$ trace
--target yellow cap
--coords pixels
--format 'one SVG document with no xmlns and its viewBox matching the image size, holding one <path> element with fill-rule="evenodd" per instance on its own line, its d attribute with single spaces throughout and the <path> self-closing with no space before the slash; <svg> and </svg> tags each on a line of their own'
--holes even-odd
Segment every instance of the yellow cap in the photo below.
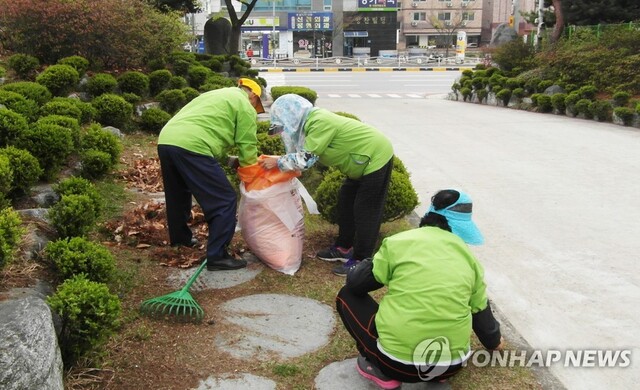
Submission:
<svg viewBox="0 0 640 390">
<path fill-rule="evenodd" d="M 238 86 L 242 86 L 248 88 L 256 95 L 261 98 L 262 93 L 262 89 L 260 85 L 255 81 L 248 78 L 240 78 L 238 81 Z M 259 107 L 255 108 L 258 113 L 264 113 L 265 111 L 260 99 L 259 103 Z"/>
</svg>

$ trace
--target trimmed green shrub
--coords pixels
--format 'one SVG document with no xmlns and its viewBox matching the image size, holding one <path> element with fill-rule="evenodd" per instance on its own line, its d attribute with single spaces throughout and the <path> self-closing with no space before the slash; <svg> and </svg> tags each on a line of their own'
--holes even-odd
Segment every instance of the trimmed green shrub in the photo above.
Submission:
<svg viewBox="0 0 640 390">
<path fill-rule="evenodd" d="M 118 86 L 121 92 L 126 93 L 133 93 L 139 96 L 144 96 L 148 93 L 149 85 L 149 80 L 148 76 L 141 72 L 137 71 L 127 71 L 118 77 L 117 80 Z"/>
<path fill-rule="evenodd" d="M 525 95 L 525 91 L 523 88 L 519 87 L 520 88 L 515 88 L 512 92 L 513 96 L 518 97 L 516 98 L 522 99 Z"/>
<path fill-rule="evenodd" d="M 284 144 L 280 136 L 274 137 L 270 136 L 266 133 L 258 133 L 257 136 L 258 143 L 257 147 L 258 151 L 258 155 L 264 154 L 265 155 L 282 155 L 285 153 L 285 149 Z"/>
<path fill-rule="evenodd" d="M 60 116 L 70 117 L 80 121 L 82 120 L 82 116 L 83 114 L 81 110 L 77 105 L 70 101 L 71 99 L 65 98 L 65 100 L 53 100 L 49 102 L 42 106 L 40 112 L 41 116 L 59 115 Z"/>
<path fill-rule="evenodd" d="M 537 105 L 539 112 L 547 113 L 552 111 L 553 108 L 552 99 L 550 95 L 542 94 L 537 94 Z"/>
<path fill-rule="evenodd" d="M 2 78 L 6 77 L 6 72 L 7 74 L 6 68 L 4 66 L 0 65 L 0 78 Z"/>
<path fill-rule="evenodd" d="M 532 46 L 524 42 L 520 39 L 514 39 L 513 41 L 507 42 L 497 47 L 492 54 L 492 60 L 499 65 L 500 69 L 507 71 L 511 71 L 515 68 L 520 68 L 524 70 L 530 69 L 536 66 L 535 56 L 535 51 Z"/>
<path fill-rule="evenodd" d="M 156 96 L 156 100 L 160 103 L 160 108 L 167 112 L 171 114 L 175 114 L 179 110 L 186 104 L 186 97 L 181 89 L 168 89 L 161 92 Z"/>
<path fill-rule="evenodd" d="M 212 74 L 212 70 L 204 66 L 200 65 L 194 65 L 189 67 L 188 72 L 189 85 L 194 88 L 198 88 L 205 83 L 206 80 L 209 75 Z"/>
<path fill-rule="evenodd" d="M 485 89 L 481 89 L 476 92 L 476 95 L 480 103 L 482 103 L 487 100 L 486 99 L 488 95 L 488 91 Z"/>
<path fill-rule="evenodd" d="M 538 85 L 536 89 L 538 92 L 543 93 L 547 90 L 546 89 L 554 85 L 554 82 L 550 80 L 541 80 Z"/>
<path fill-rule="evenodd" d="M 569 114 L 575 117 L 578 113 L 576 109 L 575 108 L 576 103 L 580 100 L 580 95 L 578 91 L 574 91 L 570 93 L 569 93 L 565 99 L 565 105 L 567 110 Z"/>
<path fill-rule="evenodd" d="M 22 226 L 22 222 L 19 214 L 9 207 L 8 208 L 0 209 L 0 269 L 1 269 L 12 261 L 20 243 L 21 237 L 25 233 L 25 229 Z"/>
<path fill-rule="evenodd" d="M 505 107 L 508 106 L 512 93 L 512 91 L 511 90 L 507 88 L 503 88 L 496 94 L 496 98 L 500 100 Z"/>
<path fill-rule="evenodd" d="M 54 191 L 61 197 L 69 195 L 85 195 L 89 197 L 93 205 L 94 212 L 98 217 L 103 209 L 104 203 L 103 199 L 93 184 L 88 180 L 84 178 L 71 176 L 61 181 L 53 187 Z"/>
<path fill-rule="evenodd" d="M 129 122 L 133 113 L 133 106 L 122 97 L 115 94 L 104 94 L 94 99 L 91 103 L 97 112 L 96 119 L 103 125 L 107 125 L 117 127 L 121 127 Z"/>
<path fill-rule="evenodd" d="M 153 107 L 146 110 L 142 112 L 140 120 L 142 129 L 155 134 L 159 134 L 160 131 L 164 126 L 171 118 L 171 114 L 168 113 L 162 109 Z"/>
<path fill-rule="evenodd" d="M 142 101 L 142 97 L 133 93 L 122 93 L 122 95 L 121 95 L 125 100 L 126 101 L 134 106 L 135 106 Z"/>
<path fill-rule="evenodd" d="M 470 99 L 472 92 L 471 88 L 465 87 L 463 87 L 460 92 L 461 92 L 464 101 L 468 101 Z"/>
<path fill-rule="evenodd" d="M 19 138 L 28 130 L 29 126 L 26 118 L 22 115 L 11 110 L 3 108 L 0 108 L 0 146 L 12 145 L 16 143 Z"/>
<path fill-rule="evenodd" d="M 634 110 L 628 107 L 616 107 L 613 112 L 619 118 L 620 118 L 625 126 L 631 126 L 633 123 L 635 112 Z"/>
<path fill-rule="evenodd" d="M 176 89 L 180 89 L 184 88 L 188 86 L 188 82 L 187 81 L 184 77 L 178 76 L 172 76 L 169 81 L 166 87 L 167 90 Z"/>
<path fill-rule="evenodd" d="M 200 93 L 199 91 L 195 89 L 190 87 L 185 87 L 187 88 L 183 88 L 182 91 L 183 92 L 185 96 L 186 102 L 187 103 L 194 99 L 200 95 Z"/>
<path fill-rule="evenodd" d="M 596 87 L 592 85 L 586 85 L 580 88 L 579 88 L 578 92 L 582 99 L 584 99 L 593 100 L 595 97 L 598 91 Z"/>
<path fill-rule="evenodd" d="M 15 54 L 10 56 L 8 60 L 8 64 L 9 68 L 13 70 L 17 74 L 19 78 L 26 80 L 31 79 L 32 76 L 35 75 L 37 69 L 40 65 L 39 60 L 35 57 L 25 54 Z"/>
<path fill-rule="evenodd" d="M 539 78 L 535 77 L 531 77 L 524 82 L 524 87 L 527 93 L 530 94 L 536 93 L 538 92 L 537 88 L 541 81 Z"/>
<path fill-rule="evenodd" d="M 578 114 L 583 114 L 585 118 L 590 119 L 592 116 L 592 108 L 591 110 L 592 101 L 588 99 L 580 99 L 575 105 L 575 109 Z"/>
<path fill-rule="evenodd" d="M 99 124 L 95 123 L 88 127 L 84 136 L 81 141 L 81 149 L 86 150 L 93 149 L 108 153 L 111 157 L 111 161 L 113 165 L 117 164 L 120 156 L 123 150 L 123 146 L 121 140 L 115 134 L 103 129 Z"/>
<path fill-rule="evenodd" d="M 360 118 L 353 114 L 345 112 L 337 111 L 339 112 L 333 112 L 338 115 L 356 120 L 361 121 Z"/>
<path fill-rule="evenodd" d="M 463 76 L 467 77 L 472 78 L 474 74 L 473 70 L 468 69 L 464 69 L 466 70 L 463 70 L 462 75 Z M 481 70 L 482 69 L 476 68 L 477 70 Z"/>
<path fill-rule="evenodd" d="M 84 102 L 77 98 L 67 97 L 54 97 L 52 101 L 55 102 L 66 102 L 70 103 L 79 109 L 81 113 L 81 116 L 79 120 L 81 124 L 88 124 L 97 116 L 97 112 L 90 102 Z"/>
<path fill-rule="evenodd" d="M 40 166 L 38 161 L 31 153 L 26 150 L 17 148 L 13 146 L 7 146 L 7 147 L 0 149 L 0 155 L 6 156 L 13 171 L 11 187 L 9 195 L 13 197 L 19 196 L 28 193 L 30 189 L 38 180 L 38 178 L 42 176 L 43 170 Z"/>
<path fill-rule="evenodd" d="M 113 164 L 111 161 L 111 157 L 108 153 L 94 149 L 89 149 L 82 152 L 81 156 L 81 171 L 80 173 L 82 177 L 95 180 L 104 177 L 113 168 Z"/>
<path fill-rule="evenodd" d="M 556 93 L 551 96 L 551 101 L 553 108 L 559 112 L 559 113 L 564 115 L 566 110 L 566 106 L 565 102 L 567 95 L 564 93 Z"/>
<path fill-rule="evenodd" d="M 614 92 L 613 97 L 612 97 L 616 106 L 621 107 L 627 106 L 631 97 L 631 94 L 625 91 L 619 91 L 615 93 Z"/>
<path fill-rule="evenodd" d="M 36 82 L 47 87 L 54 96 L 62 96 L 67 94 L 76 88 L 80 79 L 78 72 L 72 67 L 68 65 L 52 65 L 48 67 L 40 74 L 36 78 Z"/>
<path fill-rule="evenodd" d="M 268 121 L 258 121 L 257 124 L 257 133 L 267 133 L 269 129 L 270 125 L 270 121 L 266 120 Z"/>
<path fill-rule="evenodd" d="M 483 77 L 479 77 L 477 78 L 473 78 L 472 81 L 472 85 L 475 90 L 485 89 L 486 87 L 486 82 L 488 79 Z"/>
<path fill-rule="evenodd" d="M 522 87 L 523 84 L 522 81 L 517 78 L 507 78 L 505 82 L 505 86 L 513 91 L 514 89 Z"/>
<path fill-rule="evenodd" d="M 89 67 L 89 61 L 85 58 L 81 56 L 75 55 L 73 56 L 66 57 L 57 61 L 57 64 L 68 65 L 74 68 L 78 72 L 79 76 L 83 76 Z"/>
<path fill-rule="evenodd" d="M 45 258 L 53 263 L 60 277 L 64 280 L 69 279 L 77 275 L 84 274 L 87 279 L 92 281 L 105 283 L 111 281 L 113 277 L 115 269 L 115 259 L 109 250 L 100 244 L 94 243 L 83 237 L 76 237 L 68 239 L 62 239 L 50 242 L 45 246 Z"/>
<path fill-rule="evenodd" d="M 0 154 L 0 196 L 4 204 L 4 199 L 5 195 L 9 193 L 11 189 L 13 180 L 13 170 L 8 157 L 4 155 Z M 5 204 L 0 205 L 0 206 L 4 207 Z"/>
<path fill-rule="evenodd" d="M 80 144 L 81 130 L 80 124 L 76 118 L 58 115 L 49 115 L 39 118 L 35 123 L 44 123 L 55 124 L 66 128 L 71 131 L 75 149 L 79 148 Z"/>
<path fill-rule="evenodd" d="M 152 72 L 148 75 L 149 81 L 149 90 L 151 96 L 155 96 L 167 87 L 172 75 L 170 71 L 166 69 L 159 69 L 161 70 L 156 70 Z"/>
<path fill-rule="evenodd" d="M 60 237 L 66 238 L 69 237 L 79 237 L 87 235 L 93 228 L 97 220 L 97 216 L 94 211 L 94 205 L 91 199 L 86 195 L 64 195 L 61 200 L 51 207 L 48 216 L 52 226 L 56 229 Z"/>
<path fill-rule="evenodd" d="M 537 107 L 538 105 L 538 99 L 541 94 L 537 93 L 535 93 L 530 96 L 530 97 L 532 101 L 532 105 L 533 107 Z"/>
<path fill-rule="evenodd" d="M 9 109 L 22 115 L 30 121 L 34 120 L 36 118 L 38 110 L 38 106 L 36 102 L 32 100 L 26 98 L 22 95 L 18 93 L 7 90 L 0 90 L 0 105 L 2 105 Z"/>
<path fill-rule="evenodd" d="M 60 346 L 65 366 L 73 365 L 79 358 L 88 352 L 96 349 L 103 344 L 119 325 L 118 317 L 121 311 L 121 304 L 117 296 L 110 293 L 108 287 L 104 284 L 88 280 L 81 274 L 65 281 L 58 288 L 55 294 L 46 299 L 52 311 L 58 314 L 61 319 Z"/>
<path fill-rule="evenodd" d="M 394 155 L 393 160 L 393 170 L 405 175 L 409 175 L 409 173 L 404 164 L 398 157 Z"/>
<path fill-rule="evenodd" d="M 2 85 L 0 89 L 9 91 L 17 93 L 21 95 L 27 99 L 29 99 L 35 102 L 39 105 L 42 105 L 46 103 L 51 100 L 52 96 L 51 92 L 44 86 L 40 84 L 34 82 L 28 81 L 21 81 Z"/>
<path fill-rule="evenodd" d="M 194 62 L 180 59 L 179 59 L 175 61 L 174 61 L 172 65 L 173 73 L 180 76 L 184 76 L 184 77 L 188 76 L 188 71 Z"/>
<path fill-rule="evenodd" d="M 271 88 L 271 95 L 274 101 L 279 97 L 283 95 L 291 93 L 296 94 L 306 99 L 314 105 L 317 98 L 317 93 L 311 89 L 306 87 L 292 86 L 277 86 Z"/>
<path fill-rule="evenodd" d="M 591 108 L 592 113 L 595 119 L 601 122 L 608 121 L 612 121 L 613 108 L 612 104 L 608 101 L 604 100 L 597 100 L 592 103 Z"/>
<path fill-rule="evenodd" d="M 387 197 L 384 208 L 383 217 L 383 222 L 387 222 L 399 219 L 411 213 L 418 204 L 418 197 L 410 181 L 408 174 L 401 173 L 403 165 L 392 171 Z M 337 206 L 339 190 L 346 176 L 334 168 L 329 168 L 317 189 L 314 198 L 318 205 L 321 216 L 327 221 L 334 224 L 337 223 Z"/>
<path fill-rule="evenodd" d="M 115 89 L 117 85 L 117 81 L 115 77 L 110 74 L 106 73 L 98 73 L 89 78 L 85 87 L 86 91 L 93 97 L 96 97 L 106 93 L 112 93 Z"/>
<path fill-rule="evenodd" d="M 45 123 L 34 123 L 27 129 L 15 145 L 30 152 L 33 156 L 37 158 L 40 165 L 44 170 L 43 174 L 45 178 L 50 180 L 54 178 L 65 163 L 70 155 L 73 151 L 73 136 L 71 130 L 55 124 Z"/>
</svg>

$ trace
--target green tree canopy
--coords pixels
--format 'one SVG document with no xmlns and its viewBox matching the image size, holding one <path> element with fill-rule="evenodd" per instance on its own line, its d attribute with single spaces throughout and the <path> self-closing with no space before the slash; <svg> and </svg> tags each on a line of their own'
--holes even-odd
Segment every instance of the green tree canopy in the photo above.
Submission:
<svg viewBox="0 0 640 390">
<path fill-rule="evenodd" d="M 173 11 L 177 11 L 183 13 L 195 13 L 201 11 L 201 3 L 197 0 L 148 0 L 150 4 L 160 11 L 164 12 Z"/>
</svg>

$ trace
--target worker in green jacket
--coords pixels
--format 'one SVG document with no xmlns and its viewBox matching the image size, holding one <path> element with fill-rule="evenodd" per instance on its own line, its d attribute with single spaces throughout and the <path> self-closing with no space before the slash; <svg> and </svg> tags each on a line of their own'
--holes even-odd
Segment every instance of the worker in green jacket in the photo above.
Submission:
<svg viewBox="0 0 640 390">
<path fill-rule="evenodd" d="M 336 297 L 337 310 L 346 328 L 355 340 L 359 354 L 356 368 L 361 375 L 386 389 L 398 388 L 403 382 L 445 380 L 458 372 L 470 355 L 470 337 L 472 329 L 484 347 L 490 350 L 503 349 L 503 343 L 499 324 L 493 316 L 486 293 L 483 268 L 468 248 L 467 244 L 481 244 L 484 238 L 472 220 L 472 203 L 468 194 L 455 190 L 443 190 L 434 195 L 430 209 L 422 219 L 419 228 L 403 232 L 385 239 L 372 261 L 366 260 L 349 272 L 346 283 Z M 388 290 L 378 304 L 368 293 L 387 285 Z"/>
<path fill-rule="evenodd" d="M 255 164 L 257 160 L 257 113 L 264 113 L 261 98 L 262 89 L 258 83 L 248 78 L 240 78 L 237 87 L 224 88 L 203 93 L 184 106 L 161 130 L 158 140 L 158 153 L 163 177 L 170 245 L 196 246 L 197 242 L 187 223 L 191 216 L 192 195 L 202 208 L 208 226 L 207 259 L 207 269 L 212 271 L 245 268 L 246 262 L 232 257 L 227 250 L 235 232 L 237 195 L 215 156 L 223 155 L 226 149 L 234 145 L 238 147 L 238 158 L 240 166 Z"/>
<path fill-rule="evenodd" d="M 354 119 L 335 114 L 327 110 L 315 107 L 307 100 L 295 94 L 286 94 L 275 100 L 270 109 L 271 134 L 280 134 L 284 143 L 287 154 L 278 158 L 266 159 L 260 163 L 267 169 L 278 167 L 281 171 L 306 170 L 318 162 L 326 166 L 336 168 L 347 176 L 341 187 L 337 207 L 339 231 L 335 244 L 317 254 L 318 258 L 327 261 L 340 261 L 345 262 L 332 270 L 334 274 L 343 276 L 360 261 L 373 255 L 377 241 L 393 165 L 393 149 L 391 143 L 380 131 L 369 125 Z"/>
</svg>

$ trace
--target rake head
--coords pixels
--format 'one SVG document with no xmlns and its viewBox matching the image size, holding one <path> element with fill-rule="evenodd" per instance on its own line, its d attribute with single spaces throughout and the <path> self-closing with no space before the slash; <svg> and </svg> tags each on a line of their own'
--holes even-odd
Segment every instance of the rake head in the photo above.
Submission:
<svg viewBox="0 0 640 390">
<path fill-rule="evenodd" d="M 196 301 L 192 297 L 188 291 L 180 290 L 166 295 L 146 300 L 141 305 L 140 310 L 142 314 L 157 318 L 165 317 L 174 319 L 180 321 L 191 322 L 201 322 L 204 316 L 204 311 Z"/>
</svg>

